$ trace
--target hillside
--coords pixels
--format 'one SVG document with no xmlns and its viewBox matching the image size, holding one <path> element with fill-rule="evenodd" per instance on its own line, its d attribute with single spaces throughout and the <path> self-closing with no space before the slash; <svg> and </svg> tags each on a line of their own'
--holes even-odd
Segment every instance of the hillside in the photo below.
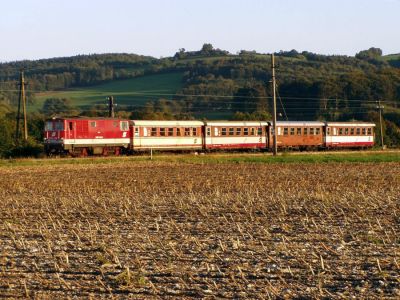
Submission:
<svg viewBox="0 0 400 300">
<path fill-rule="evenodd" d="M 212 119 L 265 119 L 270 117 L 271 107 L 270 66 L 270 55 L 243 50 L 237 54 L 231 54 L 224 50 L 216 49 L 211 44 L 205 44 L 201 50 L 188 52 L 182 49 L 173 56 L 159 59 L 131 54 L 86 55 L 30 61 L 23 61 L 0 64 L 0 101 L 3 111 L 16 111 L 18 95 L 16 88 L 20 69 L 24 67 L 28 94 L 28 107 L 30 112 L 37 112 L 34 116 L 44 118 L 54 115 L 106 115 L 105 97 L 112 95 L 116 98 L 118 115 L 134 118 L 159 119 L 187 118 Z M 385 107 L 384 114 L 388 134 L 388 144 L 400 144 L 400 111 L 400 68 L 398 55 L 382 56 L 382 51 L 376 47 L 359 52 L 356 56 L 331 56 L 293 50 L 276 53 L 278 92 L 278 119 L 301 120 L 359 120 L 379 122 L 375 101 L 381 99 Z"/>
</svg>

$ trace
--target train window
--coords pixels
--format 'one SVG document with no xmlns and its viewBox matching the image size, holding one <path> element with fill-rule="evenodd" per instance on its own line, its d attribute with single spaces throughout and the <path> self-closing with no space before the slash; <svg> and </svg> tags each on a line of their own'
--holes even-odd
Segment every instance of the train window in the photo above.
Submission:
<svg viewBox="0 0 400 300">
<path fill-rule="evenodd" d="M 207 127 L 207 136 L 211 136 L 211 128 L 209 127 Z"/>
<path fill-rule="evenodd" d="M 295 128 L 290 128 L 290 135 L 294 135 L 295 133 Z"/>
<path fill-rule="evenodd" d="M 49 121 L 47 123 L 46 121 L 45 127 L 45 131 L 52 131 L 53 129 L 53 122 Z"/>
<path fill-rule="evenodd" d="M 193 128 L 193 136 L 197 136 L 197 128 Z"/>
<path fill-rule="evenodd" d="M 296 133 L 299 137 L 301 134 L 301 128 L 296 128 Z"/>
<path fill-rule="evenodd" d="M 254 136 L 255 134 L 255 128 L 250 128 L 250 135 Z"/>
<path fill-rule="evenodd" d="M 164 128 L 160 128 L 160 136 L 166 136 L 166 129 Z"/>
<path fill-rule="evenodd" d="M 234 128 L 230 127 L 232 128 L 229 128 L 229 135 L 232 136 L 234 135 Z"/>
<path fill-rule="evenodd" d="M 284 135 L 288 135 L 288 128 L 286 127 L 284 127 L 283 133 Z"/>
<path fill-rule="evenodd" d="M 354 128 L 350 128 L 350 135 L 354 135 Z"/>
<path fill-rule="evenodd" d="M 184 135 L 186 136 L 190 136 L 190 128 L 185 128 Z"/>
<path fill-rule="evenodd" d="M 174 128 L 168 128 L 168 136 L 173 136 L 174 134 Z"/>
<path fill-rule="evenodd" d="M 157 128 L 156 127 L 152 127 L 151 130 L 151 136 L 157 136 Z"/>
<path fill-rule="evenodd" d="M 258 127 L 257 131 L 257 135 L 260 136 L 262 135 L 262 127 Z"/>
<path fill-rule="evenodd" d="M 306 126 L 303 130 L 303 135 L 308 135 L 308 129 Z"/>
<path fill-rule="evenodd" d="M 139 128 L 137 127 L 135 127 L 134 134 L 135 132 L 135 137 L 139 137 Z"/>
<path fill-rule="evenodd" d="M 91 127 L 94 128 L 96 127 L 96 122 L 95 121 L 91 121 L 90 124 Z"/>
<path fill-rule="evenodd" d="M 343 128 L 339 128 L 339 135 L 343 135 Z"/>
<path fill-rule="evenodd" d="M 236 129 L 236 135 L 240 136 L 242 133 L 242 129 L 243 128 L 239 127 L 237 128 Z"/>
<path fill-rule="evenodd" d="M 349 128 L 345 128 L 344 131 L 344 133 L 345 135 L 349 135 Z"/>
<path fill-rule="evenodd" d="M 360 128 L 356 128 L 356 134 L 359 135 L 360 135 L 361 131 Z"/>
<path fill-rule="evenodd" d="M 366 128 L 362 128 L 362 135 L 366 135 Z"/>
<path fill-rule="evenodd" d="M 372 135 L 372 128 L 368 128 L 367 131 L 367 133 L 368 135 Z"/>
<path fill-rule="evenodd" d="M 226 136 L 227 134 L 227 128 L 221 128 L 221 134 L 222 136 Z"/>
<path fill-rule="evenodd" d="M 309 133 L 311 134 L 309 135 L 314 135 L 314 128 L 310 128 Z"/>
<path fill-rule="evenodd" d="M 316 135 L 320 135 L 320 128 L 316 128 L 316 132 L 315 133 Z"/>
<path fill-rule="evenodd" d="M 128 121 L 121 121 L 120 123 L 120 127 L 121 131 L 125 131 L 129 130 L 129 126 Z"/>
<path fill-rule="evenodd" d="M 327 135 L 330 135 L 331 133 L 331 129 L 329 126 L 327 129 Z"/>
<path fill-rule="evenodd" d="M 243 129 L 243 135 L 248 136 L 249 132 L 248 133 L 248 129 L 249 128 L 245 127 Z"/>
</svg>

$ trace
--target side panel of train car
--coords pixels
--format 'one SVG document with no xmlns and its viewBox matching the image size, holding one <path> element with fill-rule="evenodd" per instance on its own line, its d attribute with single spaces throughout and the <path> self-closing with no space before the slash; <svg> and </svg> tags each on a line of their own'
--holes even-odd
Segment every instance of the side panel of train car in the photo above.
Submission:
<svg viewBox="0 0 400 300">
<path fill-rule="evenodd" d="M 136 151 L 153 149 L 166 150 L 203 150 L 203 127 L 204 123 L 200 121 L 156 121 L 144 120 L 142 121 L 131 121 L 130 125 L 131 127 L 132 135 L 131 150 Z"/>
<path fill-rule="evenodd" d="M 277 124 L 277 144 L 279 148 L 296 148 L 300 149 L 315 148 L 324 147 L 324 133 L 325 123 L 321 122 L 311 122 L 291 121 L 283 122 L 279 121 Z M 270 127 L 270 133 L 272 139 L 272 127 Z"/>
<path fill-rule="evenodd" d="M 374 130 L 375 124 L 371 123 L 339 123 L 327 122 L 326 125 L 326 131 L 325 144 L 327 148 L 335 148 L 340 147 L 344 148 L 373 147 L 375 138 L 374 134 Z"/>
<path fill-rule="evenodd" d="M 47 153 L 58 152 L 82 153 L 89 152 L 95 154 L 107 154 L 108 151 L 119 155 L 120 150 L 129 147 L 130 140 L 129 121 L 127 120 L 101 118 L 71 118 L 69 119 L 56 119 L 47 121 L 45 131 L 45 147 Z"/>
<path fill-rule="evenodd" d="M 267 122 L 206 122 L 204 127 L 205 133 L 205 140 L 204 147 L 209 150 L 214 149 L 265 149 L 268 147 Z"/>
</svg>

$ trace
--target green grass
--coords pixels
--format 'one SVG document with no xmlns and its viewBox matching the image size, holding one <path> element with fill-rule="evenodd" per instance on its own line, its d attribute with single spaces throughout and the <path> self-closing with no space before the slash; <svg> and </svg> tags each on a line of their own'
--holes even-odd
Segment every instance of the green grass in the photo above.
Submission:
<svg viewBox="0 0 400 300">
<path fill-rule="evenodd" d="M 45 100 L 49 98 L 64 98 L 71 99 L 73 105 L 79 107 L 90 106 L 97 104 L 106 104 L 106 97 L 112 95 L 115 99 L 117 104 L 122 105 L 141 105 L 150 100 L 156 100 L 159 98 L 171 99 L 170 94 L 174 94 L 178 90 L 182 88 L 182 81 L 183 73 L 177 72 L 174 73 L 150 75 L 126 80 L 117 80 L 99 85 L 59 91 L 44 92 L 36 94 L 36 101 L 34 105 L 30 107 L 30 111 L 37 111 L 42 107 Z"/>
<path fill-rule="evenodd" d="M 215 153 L 202 155 L 186 154 L 168 154 L 155 152 L 151 162 L 149 153 L 142 153 L 142 155 L 117 157 L 100 157 L 78 158 L 64 158 L 58 159 L 54 158 L 48 159 L 18 159 L 0 160 L 0 167 L 27 166 L 34 166 L 72 164 L 105 164 L 146 161 L 150 164 L 154 162 L 162 162 L 200 164 L 241 163 L 265 163 L 269 164 L 280 163 L 375 163 L 400 162 L 400 151 L 372 151 L 360 152 L 356 151 L 354 152 L 329 152 L 307 153 L 292 152 L 290 153 L 281 153 L 276 157 L 272 156 L 271 153 L 222 153 L 224 154 Z"/>
<path fill-rule="evenodd" d="M 400 53 L 398 54 L 391 54 L 383 56 L 382 55 L 382 59 L 386 61 L 395 60 L 400 60 Z"/>
</svg>

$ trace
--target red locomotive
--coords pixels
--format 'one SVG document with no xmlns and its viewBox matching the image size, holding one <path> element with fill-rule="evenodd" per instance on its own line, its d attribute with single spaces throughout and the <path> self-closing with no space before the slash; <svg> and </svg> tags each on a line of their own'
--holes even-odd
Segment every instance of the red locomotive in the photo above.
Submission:
<svg viewBox="0 0 400 300">
<path fill-rule="evenodd" d="M 132 153 L 138 151 L 154 149 L 163 150 L 183 150 L 246 149 L 272 150 L 272 122 L 246 121 L 214 121 L 210 122 L 194 121 L 139 121 L 109 118 L 56 118 L 46 121 L 45 127 L 45 149 L 47 154 L 68 153 L 74 155 L 110 154 Z M 277 122 L 277 142 L 279 148 L 311 149 L 348 148 L 356 148 L 373 147 L 375 138 L 374 133 L 375 124 L 358 122 L 296 122 Z"/>
</svg>

